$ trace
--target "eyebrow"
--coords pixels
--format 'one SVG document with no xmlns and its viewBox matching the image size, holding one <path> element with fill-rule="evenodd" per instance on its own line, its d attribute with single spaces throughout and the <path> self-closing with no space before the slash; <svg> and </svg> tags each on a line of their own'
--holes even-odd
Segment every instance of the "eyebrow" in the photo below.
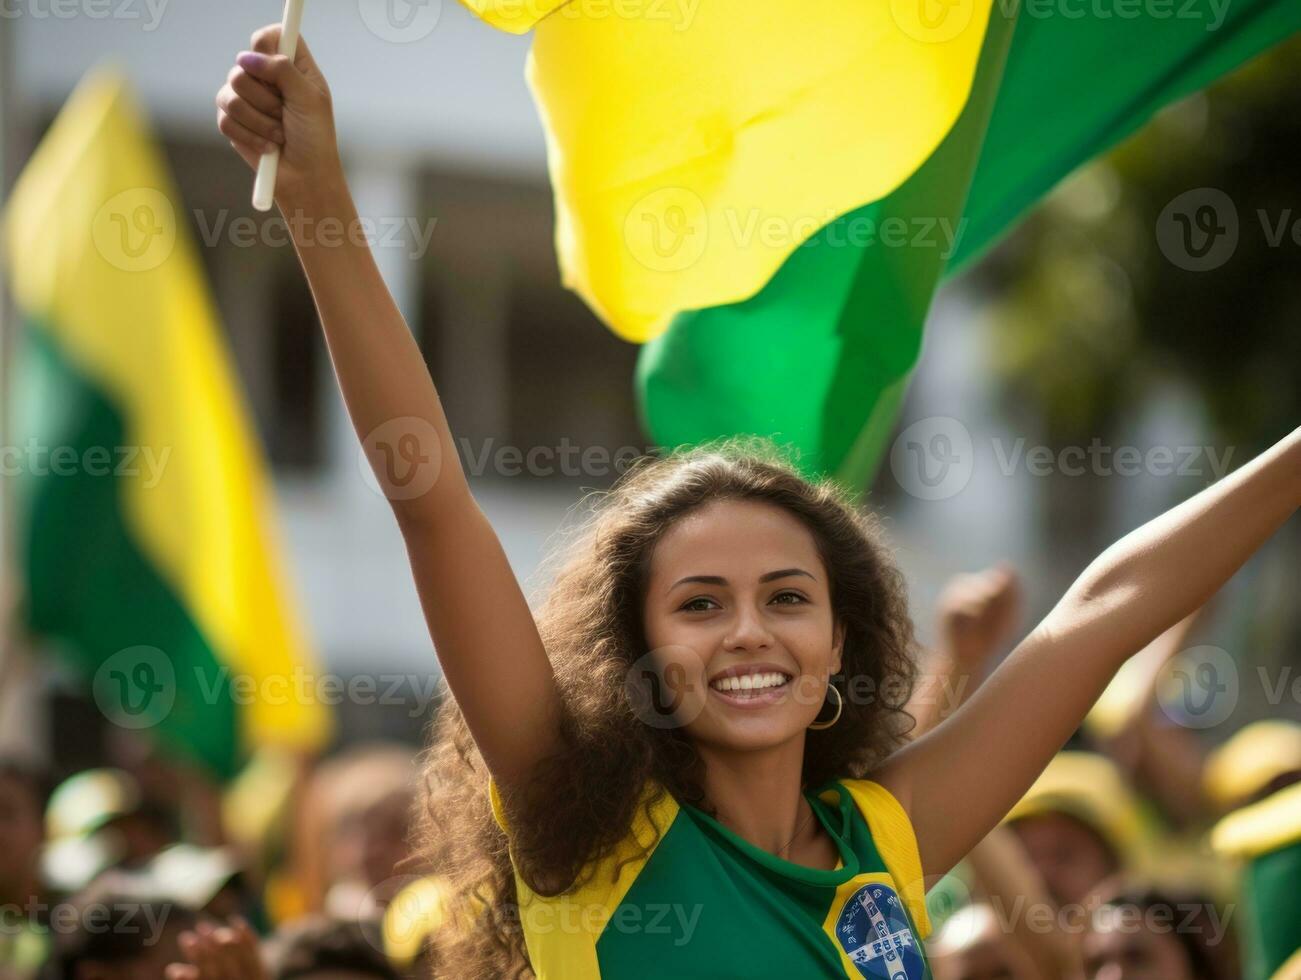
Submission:
<svg viewBox="0 0 1301 980">
<path fill-rule="evenodd" d="M 724 577 L 712 575 L 696 575 L 682 578 L 673 584 L 665 593 L 667 595 L 680 585 L 692 582 L 724 586 L 729 584 Z M 761 575 L 758 581 L 764 583 L 780 578 L 794 576 L 805 576 L 816 581 L 815 576 L 801 568 L 789 568 L 768 572 Z"/>
</svg>

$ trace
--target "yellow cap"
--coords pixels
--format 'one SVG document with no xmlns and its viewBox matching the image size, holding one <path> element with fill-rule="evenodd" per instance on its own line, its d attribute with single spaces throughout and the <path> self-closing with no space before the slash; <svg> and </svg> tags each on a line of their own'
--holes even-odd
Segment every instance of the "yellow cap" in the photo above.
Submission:
<svg viewBox="0 0 1301 980">
<path fill-rule="evenodd" d="M 1270 795 L 1265 799 L 1236 811 L 1223 818 L 1211 831 L 1211 847 L 1222 856 L 1248 860 L 1301 842 L 1301 783 L 1295 783 Z"/>
<path fill-rule="evenodd" d="M 1207 796 L 1222 810 L 1232 809 L 1250 799 L 1280 774 L 1301 769 L 1301 725 L 1288 720 L 1272 719 L 1256 722 L 1244 727 L 1209 756 L 1203 771 L 1203 784 Z"/>
<path fill-rule="evenodd" d="M 1074 751 L 1059 752 L 1031 788 L 1006 816 L 1006 822 L 1053 813 L 1062 813 L 1079 819 L 1100 834 L 1124 863 L 1131 863 L 1138 854 L 1145 832 L 1138 801 L 1119 769 L 1112 761 L 1097 753 Z"/>
<path fill-rule="evenodd" d="M 425 948 L 430 937 L 441 929 L 446 918 L 449 889 L 445 879 L 433 875 L 418 879 L 404 887 L 386 907 L 382 924 L 384 950 L 390 961 L 401 969 L 409 968 Z"/>
</svg>

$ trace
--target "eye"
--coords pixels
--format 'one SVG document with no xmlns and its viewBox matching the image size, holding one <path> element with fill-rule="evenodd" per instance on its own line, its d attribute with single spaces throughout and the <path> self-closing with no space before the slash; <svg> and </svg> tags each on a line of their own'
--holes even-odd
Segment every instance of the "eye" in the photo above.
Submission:
<svg viewBox="0 0 1301 980">
<path fill-rule="evenodd" d="M 774 597 L 773 601 L 789 596 L 797 600 L 798 603 L 804 603 L 807 601 L 803 596 L 798 593 L 790 591 L 785 591 Z M 781 604 L 792 604 L 790 603 L 778 603 Z"/>
<path fill-rule="evenodd" d="M 681 611 L 705 611 L 707 610 L 696 608 L 697 609 L 690 608 L 699 602 L 712 602 L 712 600 L 707 597 L 696 597 L 683 604 L 680 608 Z"/>
</svg>

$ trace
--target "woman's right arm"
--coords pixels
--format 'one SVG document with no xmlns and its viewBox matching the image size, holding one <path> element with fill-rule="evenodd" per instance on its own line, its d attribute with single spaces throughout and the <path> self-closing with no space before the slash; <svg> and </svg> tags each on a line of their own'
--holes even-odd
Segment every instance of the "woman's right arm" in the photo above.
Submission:
<svg viewBox="0 0 1301 980">
<path fill-rule="evenodd" d="M 219 128 L 250 167 L 256 168 L 261 153 L 274 143 L 282 147 L 276 197 L 310 285 L 347 409 L 403 534 L 424 614 L 443 672 L 492 775 L 502 785 L 522 779 L 538 761 L 555 751 L 559 728 L 559 697 L 552 670 L 531 612 L 494 531 L 471 494 L 440 401 L 422 355 L 385 284 L 363 236 L 338 156 L 329 89 L 305 44 L 301 40 L 294 61 L 275 54 L 280 26 L 272 25 L 253 34 L 253 53 L 242 53 L 217 97 Z"/>
</svg>

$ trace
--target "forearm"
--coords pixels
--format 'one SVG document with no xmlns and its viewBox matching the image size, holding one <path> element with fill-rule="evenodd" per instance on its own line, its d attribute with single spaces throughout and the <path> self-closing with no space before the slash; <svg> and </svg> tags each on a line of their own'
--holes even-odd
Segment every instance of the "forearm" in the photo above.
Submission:
<svg viewBox="0 0 1301 980">
<path fill-rule="evenodd" d="M 1109 649 L 1115 654 L 1114 667 L 1202 604 L 1295 512 L 1301 500 L 1301 428 L 1291 434 L 1229 476 L 1125 536 L 1096 559 L 1065 596 L 1062 606 L 1074 606 L 1074 614 L 1105 621 Z"/>
<path fill-rule="evenodd" d="M 990 904 L 1000 918 L 1009 920 L 1014 937 L 1034 961 L 1041 980 L 1078 976 L 1079 964 L 1078 944 L 1057 925 L 1056 909 L 1041 877 L 1009 826 L 1000 826 L 993 829 L 968 855 L 968 860 Z M 1048 928 L 1037 928 L 1031 923 L 1041 921 L 1042 911 L 1049 909 L 1054 913 L 1053 922 Z"/>
<path fill-rule="evenodd" d="M 424 521 L 443 510 L 438 503 L 466 489 L 465 478 L 442 406 L 421 352 L 384 281 L 368 245 L 355 231 L 359 228 L 357 211 L 342 177 L 295 211 L 291 224 L 295 247 L 312 292 L 339 385 L 354 428 L 368 453 L 376 452 L 375 441 L 389 443 L 382 451 L 403 467 L 436 466 L 437 477 L 428 491 L 410 496 L 390 493 L 390 501 L 400 521 Z M 389 490 L 380 468 L 383 455 L 371 457 L 382 486 Z M 415 486 L 407 474 L 403 485 Z"/>
<path fill-rule="evenodd" d="M 1096 560 L 1040 624 L 952 717 L 896 753 L 875 777 L 900 798 L 913 820 L 927 874 L 945 872 L 1012 807 L 1078 726 L 1123 662 L 1202 604 L 1296 508 L 1301 487 L 1301 434 L 1299 430 L 1224 480 L 1125 537 Z"/>
</svg>

